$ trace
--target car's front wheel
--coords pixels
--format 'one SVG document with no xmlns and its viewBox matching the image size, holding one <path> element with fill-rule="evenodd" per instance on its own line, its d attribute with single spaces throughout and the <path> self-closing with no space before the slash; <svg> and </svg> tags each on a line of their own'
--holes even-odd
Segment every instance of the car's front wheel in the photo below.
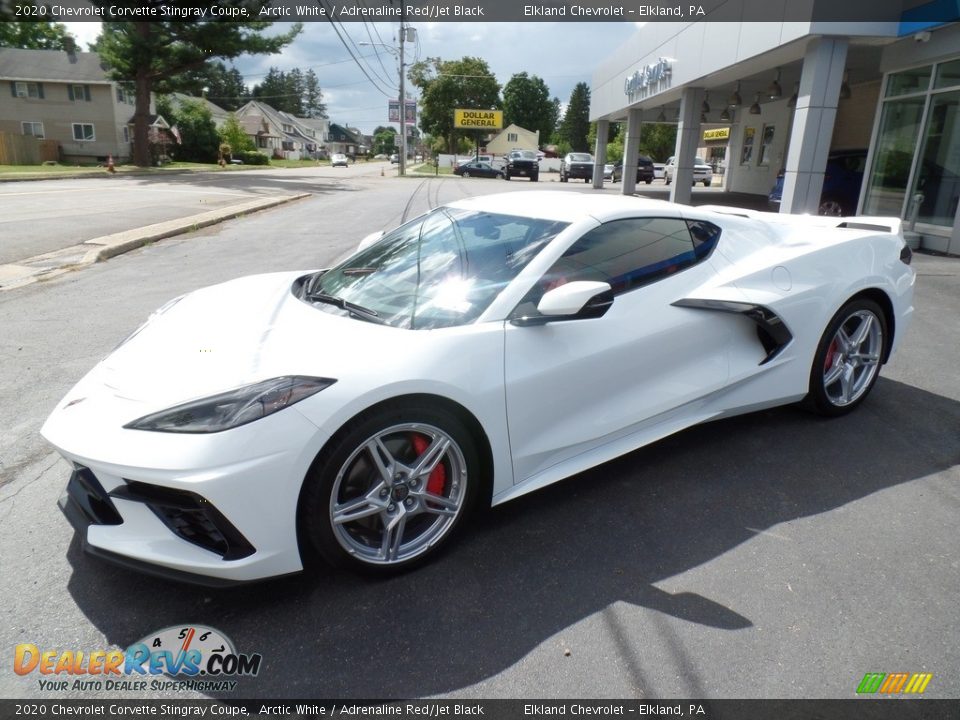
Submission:
<svg viewBox="0 0 960 720">
<path fill-rule="evenodd" d="M 839 217 L 844 215 L 844 208 L 840 202 L 831 198 L 823 198 L 818 208 L 818 215 L 827 216 Z"/>
<path fill-rule="evenodd" d="M 871 300 L 863 298 L 851 301 L 842 307 L 828 325 L 820 341 L 811 370 L 808 401 L 815 411 L 825 416 L 838 416 L 848 413 L 864 400 L 877 380 L 887 337 L 887 325 L 885 315 L 879 306 Z"/>
<path fill-rule="evenodd" d="M 464 171 L 461 175 L 465 178 L 469 178 L 470 176 L 470 172 L 468 171 Z"/>
<path fill-rule="evenodd" d="M 385 572 L 408 568 L 431 556 L 450 538 L 473 504 L 479 481 L 479 461 L 472 437 L 458 417 L 440 407 L 396 407 L 377 412 L 343 430 L 320 455 L 306 480 L 299 513 L 302 535 L 325 560 L 337 566 Z"/>
</svg>

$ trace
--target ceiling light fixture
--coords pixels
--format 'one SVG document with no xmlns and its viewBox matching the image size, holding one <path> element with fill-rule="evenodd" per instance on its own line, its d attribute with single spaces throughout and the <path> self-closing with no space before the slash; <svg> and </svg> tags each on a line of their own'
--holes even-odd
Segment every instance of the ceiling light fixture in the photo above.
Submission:
<svg viewBox="0 0 960 720">
<path fill-rule="evenodd" d="M 740 94 L 740 88 L 741 84 L 738 80 L 735 90 L 728 99 L 727 103 L 729 107 L 733 108 L 738 107 L 742 104 L 742 98 Z"/>
<path fill-rule="evenodd" d="M 777 72 L 776 77 L 772 83 L 768 86 L 767 93 L 768 98 L 772 100 L 778 99 L 782 97 L 782 89 L 780 84 L 781 72 L 781 68 L 777 68 Z"/>
<path fill-rule="evenodd" d="M 759 102 L 760 98 L 760 94 L 758 91 L 755 96 L 754 102 L 749 109 L 749 113 L 755 115 L 761 114 L 761 108 Z"/>
</svg>

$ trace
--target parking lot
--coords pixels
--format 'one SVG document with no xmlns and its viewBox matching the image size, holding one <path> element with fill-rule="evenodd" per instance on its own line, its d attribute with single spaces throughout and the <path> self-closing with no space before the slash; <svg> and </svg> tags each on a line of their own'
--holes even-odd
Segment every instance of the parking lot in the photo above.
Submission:
<svg viewBox="0 0 960 720">
<path fill-rule="evenodd" d="M 960 259 L 918 255 L 914 323 L 866 404 L 849 416 L 827 422 L 790 406 L 696 427 L 521 499 L 480 514 L 450 551 L 420 570 L 384 580 L 326 571 L 225 590 L 208 590 L 145 577 L 86 556 L 55 504 L 70 470 L 37 435 L 43 420 L 67 389 L 157 306 L 182 292 L 244 274 L 325 265 L 370 232 L 452 199 L 487 192 L 544 190 L 542 184 L 470 179 L 376 179 L 345 180 L 333 191 L 146 247 L 74 273 L 0 294 L 0 424 L 0 561 L 5 581 L 0 587 L 1 645 L 10 658 L 17 643 L 89 651 L 122 648 L 165 627 L 187 623 L 219 628 L 243 651 L 263 654 L 264 666 L 223 698 L 415 698 L 754 698 L 853 697 L 864 672 L 933 672 L 926 698 L 960 697 L 960 562 L 956 548 L 960 501 L 960 374 L 955 370 L 960 333 Z M 15 675 L 0 671 L 0 697 L 54 698 L 34 677 Z M 117 692 L 78 691 L 60 697 L 112 697 Z M 135 697 L 168 697 L 149 690 Z"/>
</svg>

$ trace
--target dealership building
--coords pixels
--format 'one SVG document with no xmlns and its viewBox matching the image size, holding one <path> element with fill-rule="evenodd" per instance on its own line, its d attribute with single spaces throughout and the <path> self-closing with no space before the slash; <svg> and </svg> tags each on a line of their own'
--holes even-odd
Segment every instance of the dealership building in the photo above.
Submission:
<svg viewBox="0 0 960 720">
<path fill-rule="evenodd" d="M 784 170 L 781 212 L 815 213 L 830 200 L 831 180 L 825 172 L 841 161 L 854 180 L 847 209 L 863 215 L 896 216 L 914 224 L 925 248 L 960 254 L 960 24 L 910 20 L 918 17 L 915 4 L 896 21 L 798 22 L 786 17 L 774 22 L 654 22 L 643 26 L 599 66 L 593 76 L 590 119 L 598 122 L 598 137 L 605 138 L 609 122 L 626 122 L 623 194 L 635 191 L 635 164 L 643 123 L 677 123 L 676 178 L 670 189 L 671 201 L 690 202 L 694 158 L 699 154 L 723 171 L 727 191 L 767 195 Z M 748 17 L 748 0 L 732 0 L 724 6 L 728 17 Z M 597 166 L 605 162 L 605 145 L 597 142 Z"/>
</svg>

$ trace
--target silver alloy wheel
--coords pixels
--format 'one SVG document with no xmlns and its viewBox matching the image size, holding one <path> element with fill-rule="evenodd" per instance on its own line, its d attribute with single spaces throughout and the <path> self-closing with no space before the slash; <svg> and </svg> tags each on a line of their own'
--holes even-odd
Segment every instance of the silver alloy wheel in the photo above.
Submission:
<svg viewBox="0 0 960 720">
<path fill-rule="evenodd" d="M 883 330 L 879 318 L 870 310 L 860 309 L 848 316 L 838 328 L 827 350 L 823 371 L 823 387 L 827 398 L 835 407 L 843 407 L 855 402 L 869 389 L 878 371 L 883 344 Z"/>
<path fill-rule="evenodd" d="M 358 560 L 375 565 L 388 565 L 406 562 L 428 551 L 449 532 L 463 509 L 467 495 L 467 465 L 460 447 L 450 435 L 435 426 L 422 423 L 405 423 L 380 430 L 355 449 L 341 467 L 335 479 L 330 497 L 329 512 L 334 535 L 341 547 Z"/>
</svg>

